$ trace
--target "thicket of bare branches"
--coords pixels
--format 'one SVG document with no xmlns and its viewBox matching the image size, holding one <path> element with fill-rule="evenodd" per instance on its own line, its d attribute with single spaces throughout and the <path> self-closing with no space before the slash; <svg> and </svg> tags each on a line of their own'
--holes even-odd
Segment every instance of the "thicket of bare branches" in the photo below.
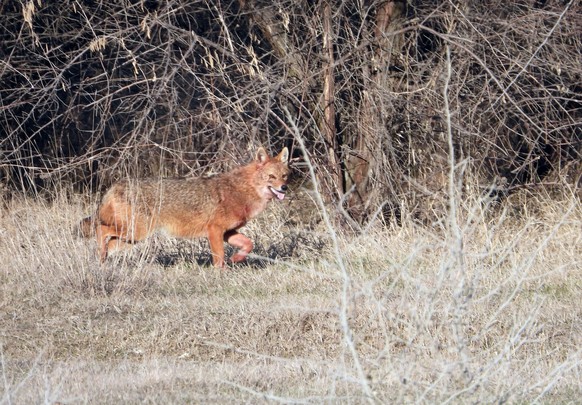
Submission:
<svg viewBox="0 0 582 405">
<path fill-rule="evenodd" d="M 383 206 L 386 214 L 405 208 L 409 212 L 431 213 L 437 193 L 446 186 L 448 165 L 453 162 L 459 179 L 469 172 L 480 186 L 504 191 L 542 183 L 578 185 L 580 176 L 582 125 L 582 6 L 577 1 L 535 0 L 481 2 L 476 0 L 390 1 L 289 1 L 233 0 L 210 2 L 136 0 L 43 2 L 39 0 L 5 1 L 0 1 L 0 124 L 1 182 L 12 188 L 37 191 L 70 181 L 77 190 L 98 190 L 122 175 L 192 175 L 212 164 L 219 169 L 233 158 L 246 159 L 258 144 L 268 144 L 273 152 L 285 144 L 293 147 L 294 157 L 306 153 L 317 167 L 318 178 L 330 201 L 340 202 L 355 219 L 362 220 Z M 452 69 L 450 80 L 445 80 L 448 63 Z M 307 147 L 299 151 L 298 136 Z"/>
</svg>

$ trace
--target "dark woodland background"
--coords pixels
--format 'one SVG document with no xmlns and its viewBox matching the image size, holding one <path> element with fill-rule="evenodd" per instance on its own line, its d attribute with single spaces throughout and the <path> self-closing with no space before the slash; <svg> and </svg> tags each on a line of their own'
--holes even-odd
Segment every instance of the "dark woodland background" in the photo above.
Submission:
<svg viewBox="0 0 582 405">
<path fill-rule="evenodd" d="M 470 185 L 473 190 L 503 198 L 517 190 L 563 192 L 580 191 L 582 135 L 582 4 L 578 1 L 536 0 L 364 1 L 236 0 L 228 1 L 146 0 L 94 1 L 0 0 L 0 186 L 6 194 L 21 192 L 37 196 L 49 195 L 59 188 L 88 194 L 101 191 L 116 179 L 128 176 L 183 176 L 230 168 L 234 162 L 248 162 L 257 146 L 264 145 L 274 154 L 284 145 L 291 147 L 299 179 L 308 161 L 313 164 L 324 196 L 359 223 L 378 213 L 388 217 L 404 209 L 420 218 L 438 215 L 445 208 L 451 164 L 461 192 Z"/>
</svg>

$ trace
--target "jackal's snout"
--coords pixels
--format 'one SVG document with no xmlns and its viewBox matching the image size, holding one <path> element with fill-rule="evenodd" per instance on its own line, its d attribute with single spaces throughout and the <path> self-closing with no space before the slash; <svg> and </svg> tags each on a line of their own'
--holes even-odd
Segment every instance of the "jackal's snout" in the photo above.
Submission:
<svg viewBox="0 0 582 405">
<path fill-rule="evenodd" d="M 284 199 L 286 191 L 288 190 L 288 186 L 285 184 L 284 184 L 280 186 L 280 189 L 275 188 L 271 186 L 269 186 L 269 188 L 270 190 L 277 199 L 282 200 Z"/>
</svg>

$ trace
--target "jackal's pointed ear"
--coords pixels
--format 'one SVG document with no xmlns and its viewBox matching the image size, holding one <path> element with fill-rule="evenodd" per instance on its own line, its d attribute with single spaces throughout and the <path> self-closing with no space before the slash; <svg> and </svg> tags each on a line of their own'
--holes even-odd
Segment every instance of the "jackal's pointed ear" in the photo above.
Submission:
<svg viewBox="0 0 582 405">
<path fill-rule="evenodd" d="M 289 152 L 287 147 L 284 147 L 277 157 L 275 158 L 278 160 L 282 163 L 288 164 L 289 155 Z"/>
<path fill-rule="evenodd" d="M 269 158 L 269 157 L 264 147 L 260 147 L 257 151 L 255 156 L 255 160 L 256 160 L 261 163 L 262 163 L 266 162 Z"/>
</svg>

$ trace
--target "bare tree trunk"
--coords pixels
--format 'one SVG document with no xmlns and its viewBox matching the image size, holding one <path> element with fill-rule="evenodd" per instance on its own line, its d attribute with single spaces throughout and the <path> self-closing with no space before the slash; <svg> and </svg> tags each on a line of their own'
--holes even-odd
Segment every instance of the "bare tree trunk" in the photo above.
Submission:
<svg viewBox="0 0 582 405">
<path fill-rule="evenodd" d="M 334 57 L 332 27 L 332 16 L 331 7 L 328 1 L 323 2 L 322 16 L 323 22 L 323 51 L 326 60 L 323 73 L 324 77 L 322 106 L 323 116 L 320 128 L 326 142 L 328 165 L 328 169 L 331 173 L 332 182 L 331 186 L 334 190 L 338 199 L 342 197 L 344 193 L 341 167 L 339 161 L 338 150 L 339 152 L 335 121 L 335 89 L 334 66 Z"/>
<path fill-rule="evenodd" d="M 375 102 L 373 94 L 365 89 L 362 94 L 358 130 L 349 143 L 351 147 L 349 154 L 346 158 L 345 179 L 345 189 L 349 194 L 346 208 L 352 217 L 360 222 L 364 220 L 370 204 L 371 197 L 370 177 L 374 169 L 374 157 L 379 155 L 377 150 L 380 146 L 381 135 L 383 130 L 381 112 Z M 385 34 L 399 29 L 401 24 L 405 5 L 404 1 L 387 1 L 379 6 L 377 10 L 374 32 L 375 45 L 373 63 L 362 67 L 365 83 L 374 83 L 378 87 L 393 87 L 388 78 L 388 69 L 401 52 L 403 39 L 401 35 L 395 36 Z"/>
</svg>

